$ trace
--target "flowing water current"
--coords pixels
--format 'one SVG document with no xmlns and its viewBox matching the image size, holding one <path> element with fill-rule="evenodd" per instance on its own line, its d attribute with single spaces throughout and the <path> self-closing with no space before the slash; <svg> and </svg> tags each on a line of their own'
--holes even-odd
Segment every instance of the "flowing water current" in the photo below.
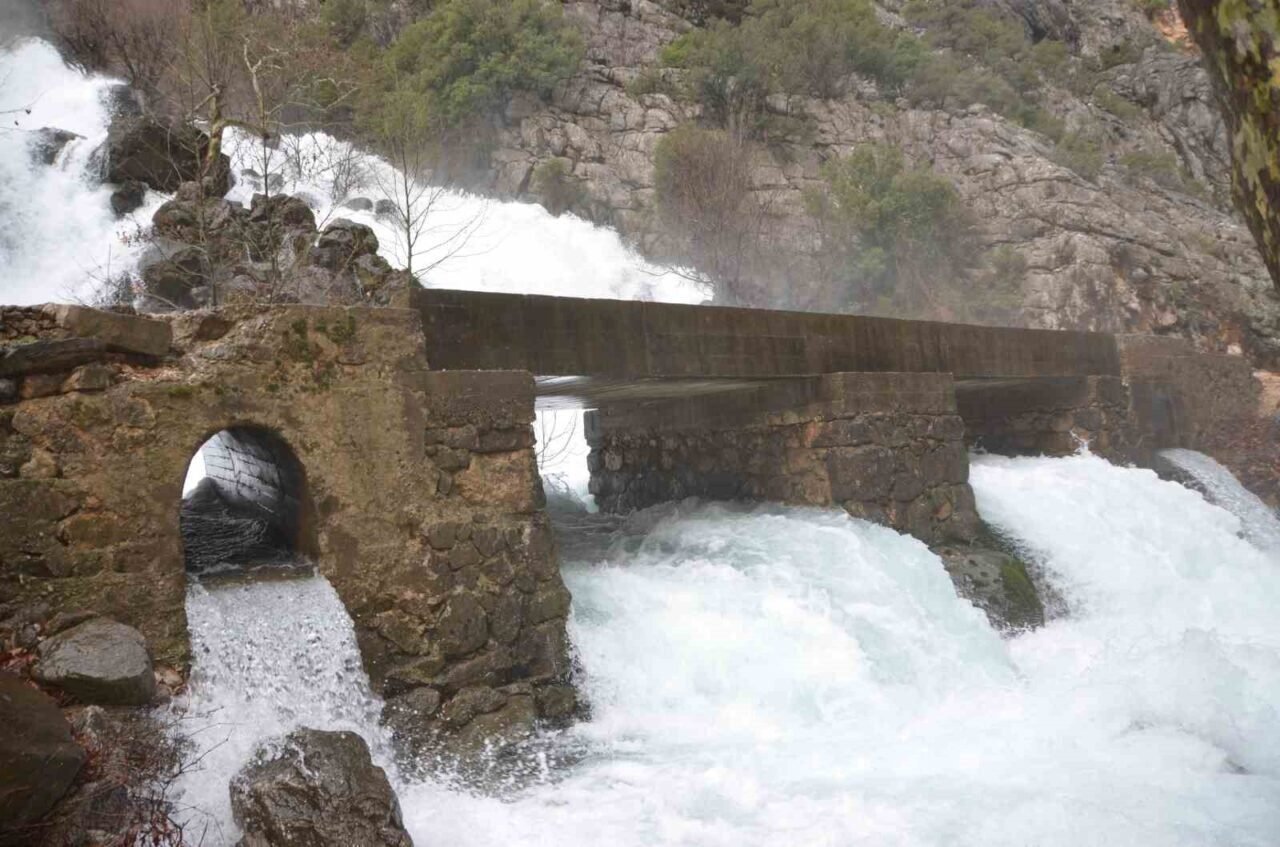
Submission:
<svg viewBox="0 0 1280 847">
<path fill-rule="evenodd" d="M 625 520 L 588 515 L 569 505 L 556 510 L 564 576 L 574 598 L 569 629 L 591 718 L 542 740 L 546 748 L 572 750 L 571 763 L 507 789 L 467 785 L 444 773 L 396 767 L 359 659 L 352 624 L 333 590 L 321 576 L 191 585 L 187 606 L 195 656 L 191 690 L 179 714 L 201 758 L 179 787 L 183 813 L 208 845 L 235 843 L 226 783 L 256 749 L 298 726 L 355 729 L 390 774 L 417 845 L 982 845 L 1188 845 L 1280 844 L 1280 562 L 1275 515 L 1227 492 L 1232 485 L 1195 453 L 1175 457 L 1220 504 L 1144 470 L 1120 468 L 1088 455 L 1057 459 L 974 457 L 972 480 L 982 517 L 1022 547 L 1066 609 L 1039 630 L 1003 639 L 953 588 L 939 560 L 921 542 L 835 511 L 686 503 L 651 509 Z M 38 302 L 84 295 L 103 264 L 127 269 L 137 258 L 132 232 L 165 197 L 153 195 L 131 221 L 111 218 L 105 190 L 85 172 L 109 119 L 101 96 L 111 83 L 67 69 L 44 42 L 25 40 L 0 51 L 0 111 L 22 107 L 18 130 L 55 125 L 81 134 L 50 167 L 30 162 L 24 131 L 0 132 L 0 302 Z M 529 206 L 450 194 L 456 222 L 478 221 L 475 248 L 427 274 L 428 285 L 697 301 L 697 289 L 648 267 L 607 231 Z M 285 189 L 308 191 L 321 220 L 339 214 L 382 226 L 372 214 L 344 210 L 329 168 L 303 165 L 332 155 L 332 139 L 308 135 Z M 575 465 L 562 487 L 581 490 L 582 470 Z M 381 227 L 385 255 L 395 263 L 394 236 Z M 253 186 L 244 181 L 232 197 L 245 200 Z"/>
<path fill-rule="evenodd" d="M 1039 630 L 1003 640 L 973 606 L 958 598 L 939 560 L 918 541 L 830 510 L 686 503 L 651 509 L 625 521 L 580 515 L 559 524 L 565 578 L 574 598 L 570 629 L 592 718 L 546 742 L 587 752 L 577 763 L 509 792 L 461 788 L 453 780 L 403 780 L 392 766 L 359 665 L 350 622 L 323 579 L 192 590 L 188 603 L 198 653 L 194 701 L 229 717 L 205 742 L 232 738 L 191 781 L 191 804 L 224 809 L 226 781 L 256 743 L 299 725 L 357 728 L 393 774 L 408 825 L 418 844 L 613 845 L 1274 845 L 1280 832 L 1280 635 L 1273 619 L 1280 600 L 1280 559 L 1243 538 L 1240 518 L 1178 485 L 1083 454 L 1061 459 L 974 457 L 973 482 L 983 516 L 1022 545 L 1066 602 L 1067 612 Z"/>
</svg>

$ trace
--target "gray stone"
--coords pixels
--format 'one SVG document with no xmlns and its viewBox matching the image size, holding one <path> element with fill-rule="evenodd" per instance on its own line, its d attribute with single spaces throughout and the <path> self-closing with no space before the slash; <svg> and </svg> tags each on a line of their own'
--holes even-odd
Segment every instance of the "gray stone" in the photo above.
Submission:
<svg viewBox="0 0 1280 847">
<path fill-rule="evenodd" d="M 1042 626 L 1044 622 L 1044 606 L 1029 575 L 1025 564 L 1016 557 L 1002 551 L 974 546 L 942 547 L 936 550 L 954 583 L 959 594 L 984 611 L 994 627 L 1004 630 L 1020 631 Z"/>
<path fill-rule="evenodd" d="M 83 137 L 76 133 L 52 127 L 46 127 L 33 131 L 28 142 L 33 160 L 45 165 L 53 165 L 64 148 L 72 141 Z"/>
<path fill-rule="evenodd" d="M 69 726 L 53 700 L 12 674 L 0 673 L 0 725 L 5 728 L 0 734 L 0 827 L 0 844 L 29 843 L 18 830 L 37 821 L 50 810 L 67 791 L 86 760 L 86 752 L 73 741 Z"/>
<path fill-rule="evenodd" d="M 356 733 L 300 729 L 287 737 L 279 754 L 258 760 L 242 769 L 229 786 L 234 819 L 244 832 L 241 847 L 354 847 L 412 847 L 412 840 L 404 828 L 398 801 L 383 770 L 372 763 L 367 745 Z"/>
<path fill-rule="evenodd" d="M 110 203 L 113 213 L 118 217 L 122 217 L 134 211 L 142 206 L 145 198 L 147 187 L 142 181 L 130 180 L 123 184 L 113 192 L 110 198 Z"/>
<path fill-rule="evenodd" d="M 48 639 L 40 645 L 36 676 L 43 682 L 59 687 L 83 702 L 114 705 L 143 705 L 150 702 L 156 691 L 151 660 L 144 637 L 134 628 L 106 618 L 97 618 L 78 625 Z"/>
</svg>

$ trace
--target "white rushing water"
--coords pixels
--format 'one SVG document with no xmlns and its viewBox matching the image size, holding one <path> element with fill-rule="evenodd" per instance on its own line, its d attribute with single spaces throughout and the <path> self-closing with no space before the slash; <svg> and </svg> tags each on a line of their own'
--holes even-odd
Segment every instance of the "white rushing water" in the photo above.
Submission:
<svg viewBox="0 0 1280 847">
<path fill-rule="evenodd" d="M 455 779 L 407 781 L 390 769 L 418 847 L 433 845 L 770 845 L 900 845 L 914 847 L 1266 845 L 1280 844 L 1280 557 L 1237 515 L 1151 473 L 1084 456 L 1061 459 L 975 458 L 972 480 L 983 517 L 1021 544 L 1065 602 L 1067 613 L 1038 630 L 1005 641 L 954 590 L 938 559 L 916 540 L 830 510 L 681 504 L 596 526 L 613 543 L 565 543 L 564 577 L 575 598 L 569 627 L 592 717 L 548 741 L 584 754 L 544 781 L 503 794 L 457 790 Z M 233 843 L 226 783 L 258 746 L 300 726 L 352 729 L 365 735 L 379 763 L 390 766 L 388 748 L 359 658 L 351 620 L 325 579 L 311 578 L 190 587 L 187 607 L 196 662 L 182 723 L 201 750 L 200 769 L 183 778 L 180 799 L 195 831 L 208 826 L 205 845 Z M 31 165 L 22 133 L 0 133 L 0 301 L 64 300 L 107 255 L 128 253 L 101 188 L 82 176 L 88 152 L 104 132 L 103 81 L 67 70 L 45 44 L 25 42 L 0 55 L 0 109 L 33 104 L 20 127 L 59 126 L 86 135 L 52 167 Z M 444 228 L 479 222 L 464 254 L 428 275 L 427 284 L 496 290 L 695 300 L 701 295 L 676 278 L 656 276 L 611 233 L 528 206 L 450 195 L 440 212 Z M 332 141 L 312 135 L 295 141 L 300 155 L 283 188 L 308 193 L 322 221 L 339 213 L 376 226 L 392 263 L 396 242 L 376 215 L 338 210 L 344 194 L 370 196 L 333 183 Z M 237 150 L 237 167 L 252 167 L 252 151 Z M 581 491 L 580 468 L 565 486 Z"/>
<path fill-rule="evenodd" d="M 274 742 L 298 727 L 359 732 L 369 744 L 377 762 L 389 768 L 389 741 L 378 725 L 381 703 L 371 694 L 347 611 L 328 581 L 312 574 L 251 581 L 215 583 L 207 586 L 192 582 L 185 605 L 192 639 L 193 669 L 189 695 L 175 706 L 180 729 L 195 742 L 194 769 L 178 782 L 180 813 L 189 833 L 204 834 L 191 842 L 214 845 L 234 843 L 238 835 L 230 817 L 229 781 L 261 744 Z"/>
<path fill-rule="evenodd" d="M 1280 551 L 1280 523 L 1275 510 L 1241 484 L 1228 469 L 1211 457 L 1199 452 L 1183 448 L 1160 450 L 1161 456 L 1195 479 L 1204 490 L 1210 501 L 1233 513 L 1241 520 L 1243 533 L 1254 543 L 1266 549 Z"/>
<path fill-rule="evenodd" d="M 89 156 L 105 138 L 109 116 L 103 96 L 114 82 L 66 67 L 48 43 L 30 38 L 0 50 L 0 113 L 6 121 L 0 136 L 0 302 L 17 304 L 90 299 L 96 282 L 134 269 L 147 240 L 139 234 L 167 196 L 151 191 L 143 208 L 123 220 L 115 220 L 109 207 L 110 190 L 88 173 Z M 433 204 L 413 259 L 424 285 L 443 288 L 696 303 L 706 299 L 705 290 L 678 274 L 650 265 L 623 244 L 617 233 L 569 215 L 554 217 L 539 205 L 496 201 L 451 191 L 430 193 L 423 201 Z M 276 190 L 305 197 L 321 225 L 341 216 L 371 226 L 378 235 L 381 254 L 396 267 L 405 267 L 408 250 L 387 217 L 342 205 L 358 198 L 372 203 L 392 195 L 392 172 L 386 164 L 320 132 L 288 137 L 271 152 L 232 130 L 226 141 L 238 182 L 227 197 L 247 205 L 262 182 L 240 175 L 245 169 L 281 178 Z M 85 137 L 70 144 L 52 168 L 30 160 L 30 132 L 43 127 L 65 128 Z"/>
<path fill-rule="evenodd" d="M 972 477 L 984 516 L 1032 550 L 1070 606 L 1068 617 L 1003 643 L 973 608 L 957 598 L 937 559 L 915 540 L 832 512 L 766 508 L 744 511 L 715 506 L 670 510 L 638 542 L 620 543 L 603 560 L 566 563 L 566 579 L 574 595 L 572 628 L 594 717 L 576 730 L 596 753 L 565 778 L 509 800 L 461 796 L 426 785 L 402 789 L 405 810 L 419 843 L 777 845 L 1273 845 L 1280 834 L 1280 636 L 1273 614 L 1280 597 L 1280 561 L 1238 537 L 1239 519 L 1153 474 L 1083 456 L 1064 459 L 978 459 Z"/>
</svg>

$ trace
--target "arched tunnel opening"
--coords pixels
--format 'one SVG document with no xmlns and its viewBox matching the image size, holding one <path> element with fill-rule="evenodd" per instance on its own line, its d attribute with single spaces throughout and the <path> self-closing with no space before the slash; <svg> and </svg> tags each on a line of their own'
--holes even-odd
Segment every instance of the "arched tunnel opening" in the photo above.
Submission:
<svg viewBox="0 0 1280 847">
<path fill-rule="evenodd" d="M 236 426 L 215 433 L 203 443 L 192 458 L 185 481 L 181 512 L 181 530 L 186 568 L 189 574 L 200 575 L 295 563 L 314 554 L 313 523 L 310 519 L 304 469 L 293 451 L 279 435 L 262 427 Z"/>
</svg>

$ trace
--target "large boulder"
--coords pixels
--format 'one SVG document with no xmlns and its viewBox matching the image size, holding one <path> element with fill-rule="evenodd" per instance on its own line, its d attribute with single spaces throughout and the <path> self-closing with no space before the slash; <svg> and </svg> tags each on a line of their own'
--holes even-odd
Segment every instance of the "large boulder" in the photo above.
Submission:
<svg viewBox="0 0 1280 847">
<path fill-rule="evenodd" d="M 373 764 L 366 743 L 355 733 L 301 729 L 286 737 L 278 754 L 253 762 L 240 771 L 230 785 L 233 816 L 244 834 L 240 847 L 347 847 L 354 844 L 364 847 L 412 847 L 412 840 L 404 828 L 399 805 L 384 771 Z"/>
<path fill-rule="evenodd" d="M 353 261 L 362 256 L 376 254 L 379 244 L 377 237 L 370 227 L 347 219 L 338 218 L 325 227 L 311 253 L 310 259 L 313 264 L 330 270 L 339 271 L 351 268 Z"/>
<path fill-rule="evenodd" d="M 31 843 L 31 833 L 22 831 L 46 814 L 67 792 L 86 760 L 86 753 L 73 739 L 68 725 L 56 703 L 46 695 L 27 685 L 15 675 L 0 672 L 0 725 L 5 729 L 0 734 L 0 844 L 16 844 Z"/>
<path fill-rule="evenodd" d="M 199 302 L 198 292 L 207 285 L 207 269 L 203 252 L 197 247 L 183 247 L 158 260 L 149 261 L 142 267 L 141 274 L 147 300 L 146 307 L 152 310 L 160 310 L 194 308 Z"/>
<path fill-rule="evenodd" d="M 39 163 L 51 166 L 65 147 L 72 141 L 84 137 L 70 131 L 49 127 L 45 127 L 32 132 L 28 143 L 32 158 Z"/>
<path fill-rule="evenodd" d="M 41 642 L 35 674 L 39 680 L 58 687 L 85 703 L 113 705 L 145 705 L 151 701 L 156 691 L 151 660 L 144 637 L 132 627 L 106 618 L 96 618 L 69 629 Z"/>
<path fill-rule="evenodd" d="M 959 594 L 985 612 L 992 626 L 1000 630 L 1016 632 L 1043 626 L 1045 618 L 1044 605 L 1024 563 L 1014 555 L 995 549 L 967 545 L 942 547 L 936 551 L 940 557 Z"/>
<path fill-rule="evenodd" d="M 111 123 L 106 140 L 99 152 L 103 181 L 119 184 L 137 180 L 155 190 L 174 193 L 183 182 L 195 180 L 200 176 L 200 164 L 208 149 L 209 137 L 194 127 L 186 124 L 167 124 L 145 115 L 120 113 Z M 228 158 L 222 153 L 209 186 L 210 194 L 221 195 L 227 190 L 230 171 Z"/>
</svg>

